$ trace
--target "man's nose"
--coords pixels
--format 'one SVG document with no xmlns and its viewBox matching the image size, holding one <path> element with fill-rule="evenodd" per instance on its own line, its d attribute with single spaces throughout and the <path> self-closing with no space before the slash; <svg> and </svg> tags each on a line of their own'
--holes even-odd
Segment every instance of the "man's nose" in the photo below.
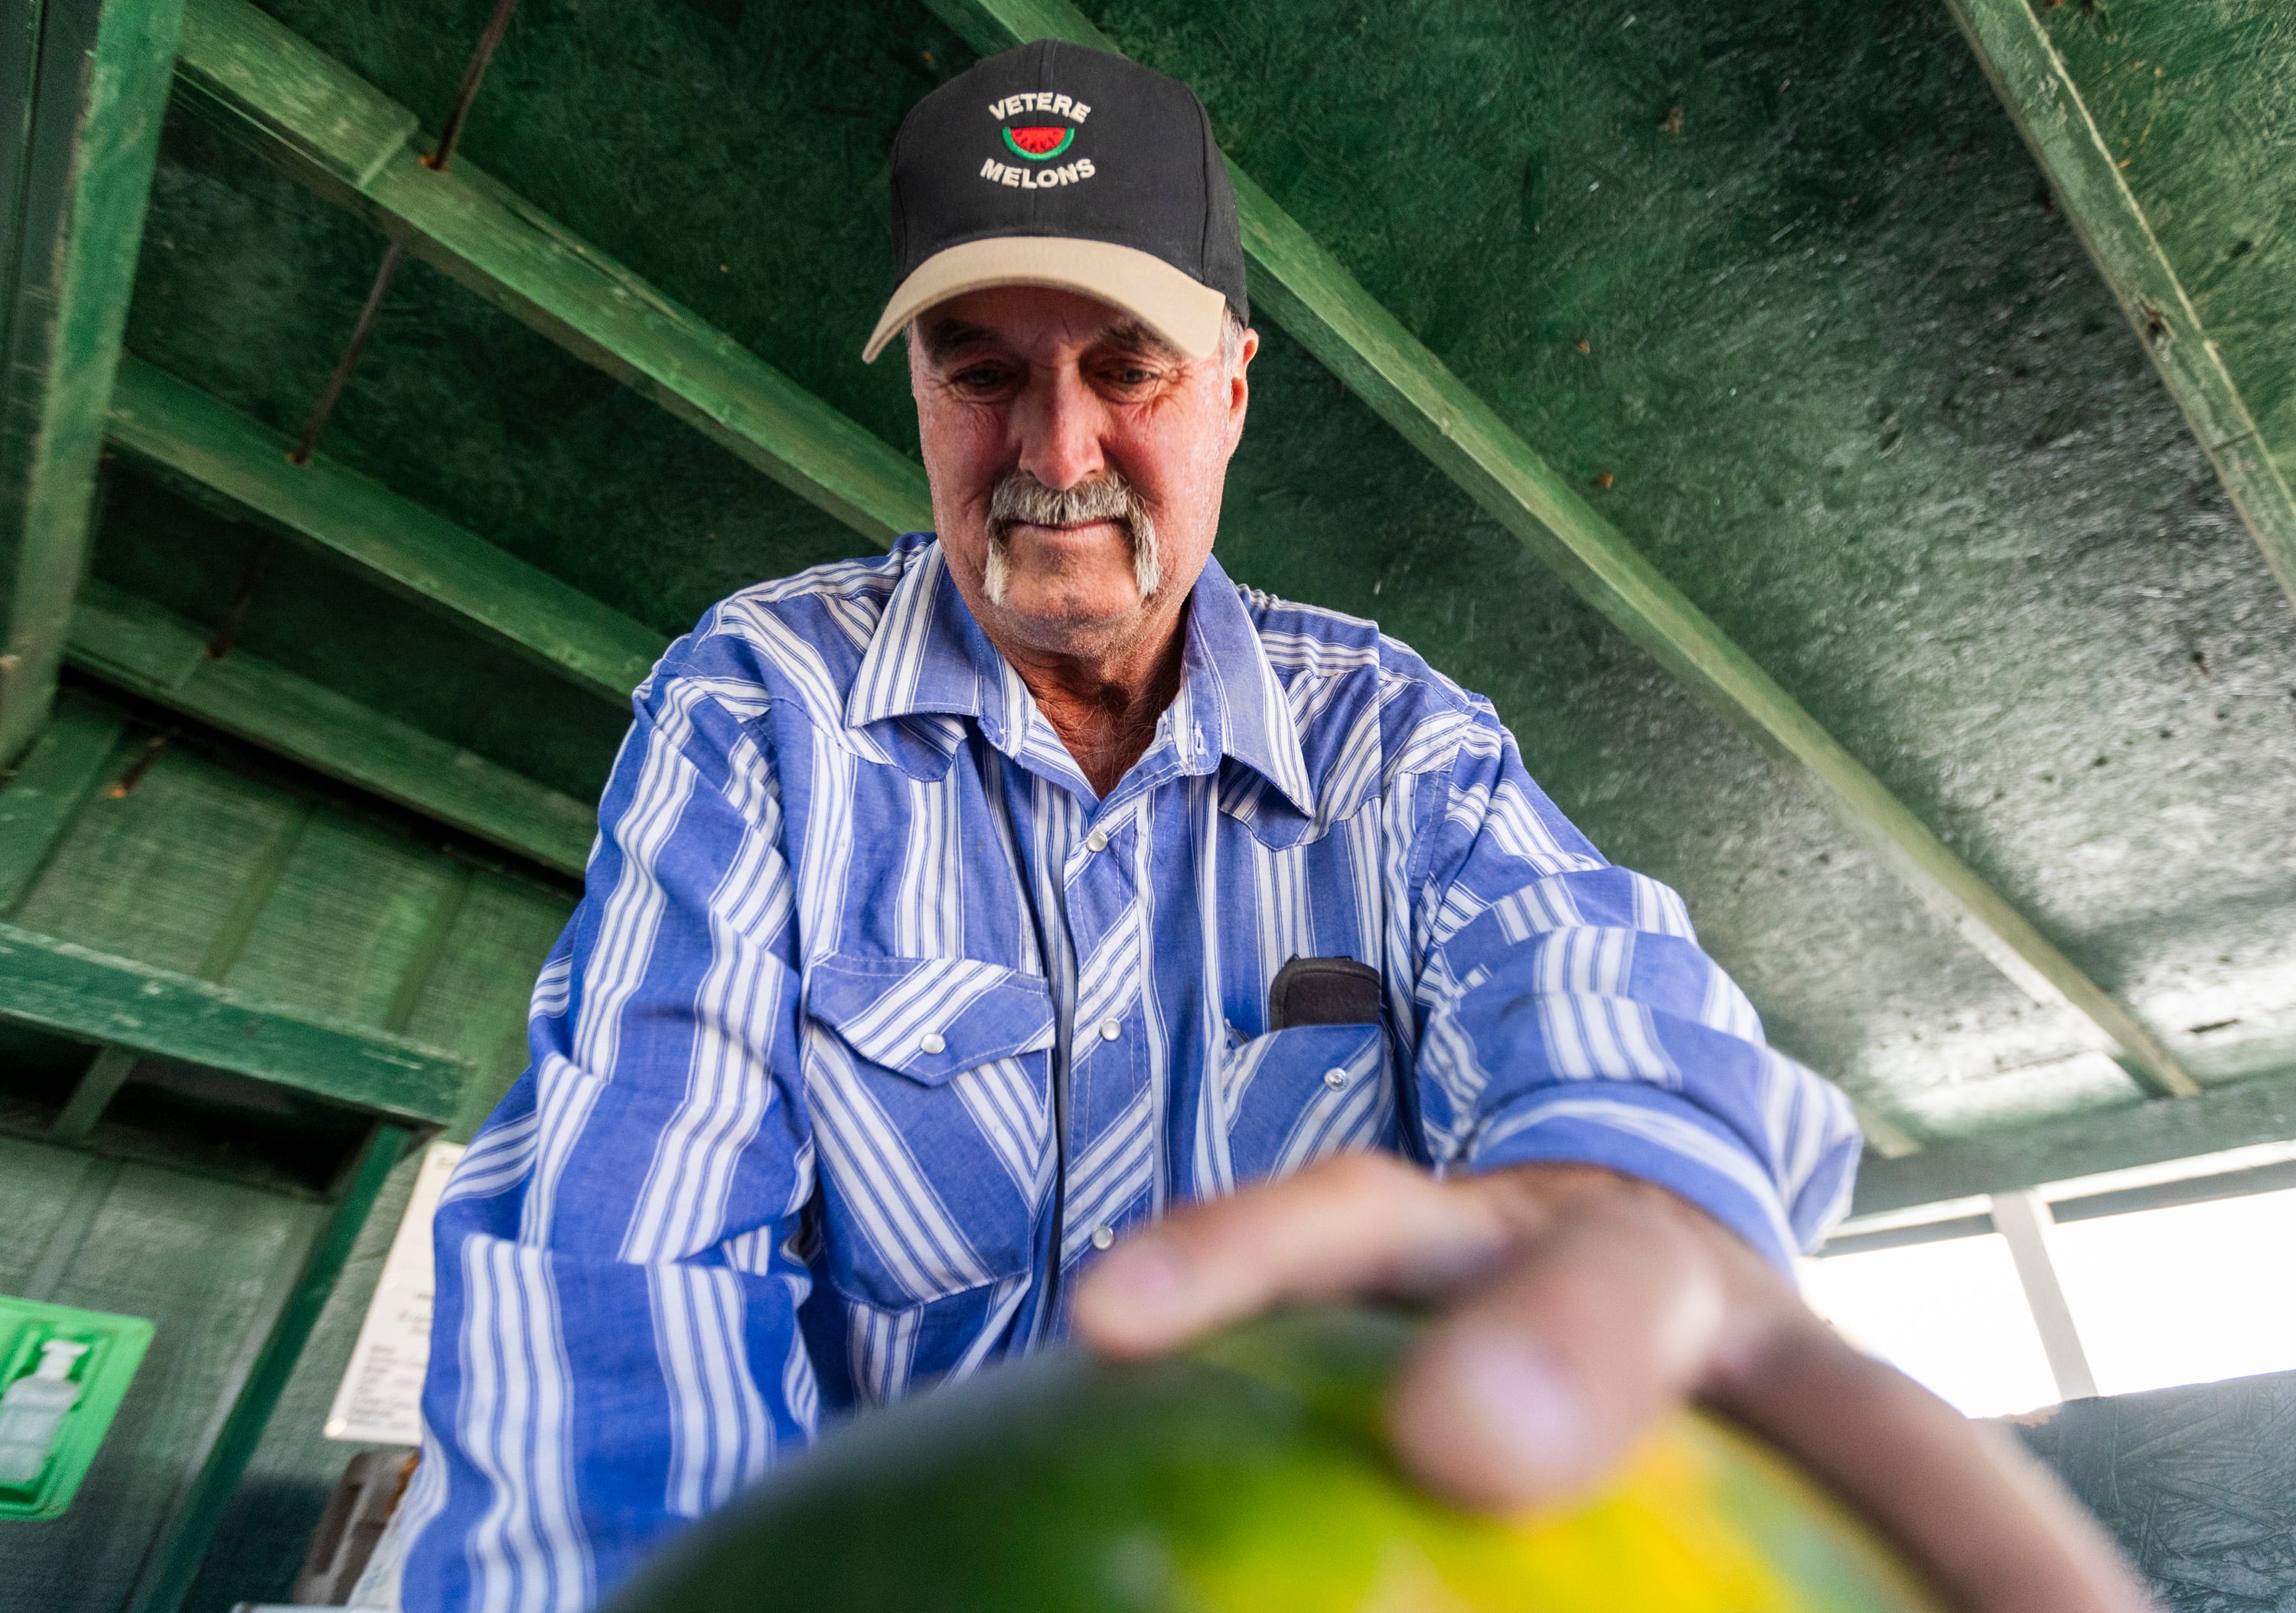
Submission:
<svg viewBox="0 0 2296 1613">
<path fill-rule="evenodd" d="M 1101 437 L 1106 414 L 1099 399 L 1074 369 L 1069 367 L 1035 377 L 1013 415 L 1013 424 L 1020 440 L 1020 467 L 1052 490 L 1063 490 L 1095 480 L 1105 472 Z"/>
</svg>

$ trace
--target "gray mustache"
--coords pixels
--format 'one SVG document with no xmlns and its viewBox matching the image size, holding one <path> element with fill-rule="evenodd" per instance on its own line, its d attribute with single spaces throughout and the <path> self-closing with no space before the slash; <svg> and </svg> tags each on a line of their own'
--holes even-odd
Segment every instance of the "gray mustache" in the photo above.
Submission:
<svg viewBox="0 0 2296 1613">
<path fill-rule="evenodd" d="M 1095 480 L 1065 490 L 1050 489 L 1027 472 L 1016 470 L 1007 474 L 993 488 L 986 523 L 992 538 L 1001 539 L 1013 524 L 1059 526 L 1103 521 L 1121 523 L 1133 530 L 1136 539 L 1148 523 L 1147 511 L 1122 475 L 1113 472 Z"/>
<path fill-rule="evenodd" d="M 992 604 L 1004 604 L 1011 575 L 1006 538 L 1013 524 L 1063 526 L 1098 522 L 1111 522 L 1124 528 L 1132 544 L 1136 589 L 1144 602 L 1157 593 L 1163 579 L 1153 521 L 1144 502 L 1120 474 L 1112 471 L 1092 481 L 1065 490 L 1054 490 L 1026 472 L 1016 469 L 1000 480 L 992 490 L 985 525 L 989 546 L 983 578 L 984 591 Z"/>
</svg>

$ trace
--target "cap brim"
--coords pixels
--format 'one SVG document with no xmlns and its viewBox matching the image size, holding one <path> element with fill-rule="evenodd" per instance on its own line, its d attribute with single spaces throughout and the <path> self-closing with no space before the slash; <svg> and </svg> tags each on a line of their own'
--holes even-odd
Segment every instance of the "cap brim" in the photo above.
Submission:
<svg viewBox="0 0 2296 1613">
<path fill-rule="evenodd" d="M 1038 285 L 1076 292 L 1122 309 L 1190 359 L 1201 359 L 1218 350 L 1225 295 L 1147 251 L 1111 243 L 1074 237 L 1008 236 L 972 241 L 947 248 L 928 258 L 898 286 L 864 349 L 864 361 L 872 363 L 894 335 L 922 312 L 954 297 L 999 285 Z"/>
</svg>

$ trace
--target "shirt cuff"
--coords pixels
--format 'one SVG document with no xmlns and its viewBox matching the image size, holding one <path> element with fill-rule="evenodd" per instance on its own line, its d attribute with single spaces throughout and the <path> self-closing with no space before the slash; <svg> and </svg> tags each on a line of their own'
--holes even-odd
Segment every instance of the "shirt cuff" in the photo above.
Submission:
<svg viewBox="0 0 2296 1613">
<path fill-rule="evenodd" d="M 1602 1166 L 1660 1186 L 1691 1202 L 1734 1232 L 1791 1279 L 1797 1245 L 1778 1191 L 1765 1167 L 1745 1143 L 1710 1114 L 1677 1093 L 1638 1083 L 1595 1080 L 1545 1089 L 1513 1102 L 1481 1125 L 1464 1157 L 1464 1169 L 1477 1173 L 1529 1163 L 1574 1163 Z"/>
</svg>

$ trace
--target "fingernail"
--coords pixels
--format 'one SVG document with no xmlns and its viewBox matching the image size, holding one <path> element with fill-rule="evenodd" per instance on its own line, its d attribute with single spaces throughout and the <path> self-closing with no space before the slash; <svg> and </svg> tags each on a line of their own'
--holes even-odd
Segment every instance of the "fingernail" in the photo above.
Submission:
<svg viewBox="0 0 2296 1613">
<path fill-rule="evenodd" d="M 1457 1339 L 1447 1352 L 1447 1376 L 1473 1427 L 1496 1457 L 1525 1477 L 1544 1477 L 1572 1465 L 1585 1432 L 1583 1411 L 1564 1380 L 1536 1347 L 1515 1337 L 1485 1335 Z"/>
</svg>

